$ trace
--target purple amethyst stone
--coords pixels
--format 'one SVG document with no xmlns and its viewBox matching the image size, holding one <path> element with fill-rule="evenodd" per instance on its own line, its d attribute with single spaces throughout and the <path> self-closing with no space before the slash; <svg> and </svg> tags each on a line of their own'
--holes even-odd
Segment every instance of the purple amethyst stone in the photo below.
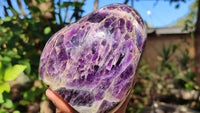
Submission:
<svg viewBox="0 0 200 113">
<path fill-rule="evenodd" d="M 121 106 L 131 90 L 135 75 L 137 66 L 141 56 L 146 37 L 146 27 L 140 15 L 130 6 L 119 4 L 113 4 L 99 9 L 84 17 L 77 22 L 65 27 L 52 36 L 47 43 L 41 56 L 40 63 L 40 75 L 43 81 L 50 86 L 50 88 L 54 91 L 76 110 L 82 113 L 97 113 L 112 112 Z"/>
</svg>

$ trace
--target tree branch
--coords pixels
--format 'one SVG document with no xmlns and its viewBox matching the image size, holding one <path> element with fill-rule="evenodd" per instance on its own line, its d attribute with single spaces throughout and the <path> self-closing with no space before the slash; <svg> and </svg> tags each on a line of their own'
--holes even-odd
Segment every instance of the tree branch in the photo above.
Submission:
<svg viewBox="0 0 200 113">
<path fill-rule="evenodd" d="M 26 17 L 26 15 L 21 5 L 21 0 L 17 0 L 18 5 L 23 16 Z"/>
<path fill-rule="evenodd" d="M 7 0 L 7 2 L 10 8 L 14 9 L 12 5 L 10 0 Z M 15 11 L 11 10 L 13 12 L 14 16 L 17 16 L 18 17 L 17 13 Z"/>
<path fill-rule="evenodd" d="M 98 6 L 98 0 L 95 0 L 94 4 L 93 11 L 96 10 L 97 10 Z"/>
<path fill-rule="evenodd" d="M 13 7 L 10 0 L 7 0 L 7 2 L 9 6 L 10 7 L 12 12 L 13 12 L 13 15 L 17 17 L 17 19 L 21 25 L 23 25 L 23 21 L 21 21 L 21 20 L 16 12 L 17 12 Z"/>
<path fill-rule="evenodd" d="M 134 0 L 131 0 L 131 6 L 134 7 Z"/>
<path fill-rule="evenodd" d="M 64 22 L 64 24 L 68 16 L 68 8 L 67 6 L 65 12 Z"/>
<path fill-rule="evenodd" d="M 59 12 L 58 16 L 59 16 L 60 23 L 62 26 L 63 23 L 61 15 L 61 9 L 59 8 Z M 58 3 L 59 7 L 60 5 L 60 2 L 62 1 L 59 0 Z"/>
<path fill-rule="evenodd" d="M 129 1 L 130 0 L 125 0 L 124 4 L 127 4 Z"/>
<path fill-rule="evenodd" d="M 79 11 L 82 7 L 83 6 L 79 7 L 75 5 L 75 9 L 73 14 L 72 15 L 69 20 L 69 22 L 70 24 L 73 18 L 74 16 L 76 20 L 76 21 L 80 18 L 79 13 Z M 78 0 L 75 0 L 75 2 L 78 2 Z M 82 0 L 83 3 L 85 0 Z"/>
<path fill-rule="evenodd" d="M 5 14 L 5 16 L 8 16 L 8 14 L 7 10 L 5 6 L 3 6 Z"/>
</svg>

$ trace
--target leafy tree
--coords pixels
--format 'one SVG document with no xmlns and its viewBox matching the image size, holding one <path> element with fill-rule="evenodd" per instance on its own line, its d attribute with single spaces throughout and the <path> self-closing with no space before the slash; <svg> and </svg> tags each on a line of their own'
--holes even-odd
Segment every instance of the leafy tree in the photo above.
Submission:
<svg viewBox="0 0 200 113">
<path fill-rule="evenodd" d="M 17 112 L 19 111 L 24 112 L 28 112 L 30 106 L 35 106 L 34 102 L 39 104 L 45 97 L 44 92 L 47 87 L 37 79 L 40 79 L 38 75 L 39 60 L 43 48 L 48 39 L 56 32 L 64 26 L 68 24 L 73 20 L 77 20 L 81 18 L 83 10 L 81 8 L 84 4 L 84 0 L 80 2 L 76 1 L 72 2 L 61 2 L 61 0 L 56 1 L 46 0 L 15 0 L 17 1 L 5 0 L 6 5 L 3 6 L 4 9 L 5 19 L 0 18 L 0 102 L 1 112 L 7 111 L 10 112 Z M 73 9 L 73 13 L 70 18 L 66 22 L 66 17 L 62 17 L 61 10 L 65 10 L 67 15 L 69 9 Z M 26 3 L 25 4 L 30 13 L 26 13 L 22 6 L 22 3 Z M 59 18 L 59 22 L 56 21 L 56 16 L 60 17 Z M 12 6 L 14 1 L 18 6 Z M 18 7 L 21 11 L 16 11 Z"/>
<path fill-rule="evenodd" d="M 178 20 L 175 25 L 172 26 L 180 26 L 185 27 L 185 30 L 190 31 L 194 30 L 195 25 L 196 21 L 197 15 L 198 1 L 195 1 L 195 3 L 194 1 L 190 7 L 190 11 L 185 17 Z"/>
</svg>

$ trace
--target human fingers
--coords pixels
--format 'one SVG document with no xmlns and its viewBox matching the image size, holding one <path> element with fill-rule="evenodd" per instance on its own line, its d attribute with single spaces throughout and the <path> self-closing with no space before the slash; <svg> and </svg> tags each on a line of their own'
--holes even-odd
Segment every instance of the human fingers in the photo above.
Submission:
<svg viewBox="0 0 200 113">
<path fill-rule="evenodd" d="M 46 96 L 53 102 L 57 109 L 56 108 L 56 113 L 74 113 L 75 112 L 72 107 L 63 100 L 63 99 L 50 89 L 47 89 L 46 92 Z"/>
<path fill-rule="evenodd" d="M 123 104 L 121 106 L 115 113 L 125 113 L 126 111 L 127 106 L 129 102 L 131 96 L 131 92 L 127 97 Z"/>
</svg>

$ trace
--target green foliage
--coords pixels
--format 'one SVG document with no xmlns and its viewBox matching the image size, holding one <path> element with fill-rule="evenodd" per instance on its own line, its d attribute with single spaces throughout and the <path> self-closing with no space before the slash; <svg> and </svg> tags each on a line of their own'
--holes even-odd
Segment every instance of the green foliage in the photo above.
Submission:
<svg viewBox="0 0 200 113">
<path fill-rule="evenodd" d="M 185 17 L 178 20 L 175 25 L 172 25 L 175 27 L 180 26 L 185 28 L 182 30 L 186 31 L 193 32 L 195 28 L 194 29 L 196 22 L 197 14 L 198 4 L 198 0 L 195 0 L 191 6 L 190 7 L 190 11 Z"/>
<path fill-rule="evenodd" d="M 4 103 L 3 95 L 4 94 L 0 93 L 0 103 Z"/>
<path fill-rule="evenodd" d="M 10 92 L 10 85 L 9 84 L 4 82 L 5 83 L 0 83 L 0 93 L 2 94 L 4 91 L 9 92 Z"/>
<path fill-rule="evenodd" d="M 22 65 L 15 65 L 12 67 L 10 67 L 5 70 L 4 80 L 7 81 L 12 81 L 16 79 L 19 75 L 20 74 L 25 70 L 26 66 Z"/>
<path fill-rule="evenodd" d="M 21 112 L 17 110 L 12 113 L 19 113 Z"/>
<path fill-rule="evenodd" d="M 183 69 L 185 69 L 189 68 L 188 64 L 190 59 L 189 52 L 189 50 L 187 49 L 183 52 L 182 53 L 182 54 L 180 58 L 178 60 L 181 65 Z"/>
<path fill-rule="evenodd" d="M 61 4 L 60 7 L 60 8 L 72 6 L 77 7 L 82 7 L 84 4 L 84 2 L 63 2 L 62 6 Z M 83 12 L 82 9 L 81 12 Z"/>
<path fill-rule="evenodd" d="M 10 113 L 5 109 L 0 109 L 0 113 Z"/>
<path fill-rule="evenodd" d="M 46 34 L 46 35 L 50 33 L 51 32 L 51 28 L 50 27 L 46 27 L 44 30 L 44 34 Z"/>
<path fill-rule="evenodd" d="M 12 108 L 14 106 L 12 100 L 8 99 L 6 99 L 4 103 L 1 105 L 4 106 L 6 108 Z"/>
<path fill-rule="evenodd" d="M 181 3 L 184 2 L 184 3 L 188 0 L 170 0 L 170 4 L 175 3 L 176 3 L 175 8 L 179 8 Z"/>
<path fill-rule="evenodd" d="M 69 8 L 73 8 L 74 13 L 71 18 L 75 18 L 75 22 L 76 21 L 81 18 L 82 13 L 83 11 L 81 7 L 85 4 L 82 2 L 65 2 L 61 3 L 59 0 L 56 4 L 54 1 L 46 0 L 38 0 L 34 3 L 28 0 L 24 0 L 26 7 L 31 12 L 25 15 L 15 9 L 17 7 L 10 6 L 6 7 L 6 11 L 11 11 L 13 14 L 13 16 L 6 16 L 4 19 L 0 18 L 0 100 L 1 106 L 0 113 L 5 113 L 9 112 L 20 113 L 19 106 L 27 106 L 34 105 L 34 103 L 39 103 L 46 99 L 44 91 L 47 89 L 47 86 L 41 83 L 38 73 L 39 62 L 41 53 L 43 48 L 44 48 L 45 44 L 52 35 L 59 30 L 64 26 L 68 24 L 68 22 L 66 22 L 66 18 L 61 16 L 61 9 L 66 9 L 66 14 Z M 15 89 L 15 85 L 21 85 L 16 89 L 20 91 L 16 94 L 11 90 Z M 47 10 L 40 6 L 47 3 L 50 5 Z M 55 16 L 59 17 L 60 21 L 57 23 Z M 14 98 L 13 95 L 18 95 L 18 97 Z M 52 16 L 46 16 L 47 13 Z M 60 12 L 56 12 L 57 9 Z"/>
<path fill-rule="evenodd" d="M 174 89 L 178 90 L 178 89 L 190 91 L 194 90 L 198 92 L 199 88 L 196 81 L 196 76 L 192 69 L 194 67 L 194 63 L 193 58 L 190 57 L 188 49 L 182 50 L 179 44 L 175 45 L 171 43 L 169 46 L 164 45 L 158 50 L 157 51 L 159 56 L 157 56 L 159 62 L 157 68 L 153 71 L 149 69 L 149 62 L 147 61 L 142 60 L 140 63 L 139 68 L 139 74 L 137 82 L 134 88 L 133 96 L 131 101 L 129 103 L 128 107 L 126 111 L 128 113 L 139 113 L 146 109 L 147 109 L 151 108 L 153 103 L 158 101 L 162 101 L 163 97 L 164 98 L 168 99 L 164 96 L 170 95 L 170 90 Z M 200 105 L 198 101 L 193 100 L 195 101 L 190 100 L 187 104 L 196 103 L 194 107 L 190 107 L 196 110 L 199 110 L 198 106 Z M 173 100 L 171 103 L 175 103 Z M 179 53 L 178 56 L 177 55 L 176 57 L 177 53 Z"/>
<path fill-rule="evenodd" d="M 166 47 L 164 44 L 161 51 L 158 51 L 159 57 L 158 55 L 158 60 L 162 61 L 161 62 L 158 68 L 157 72 L 161 75 L 163 75 L 165 73 L 172 73 L 172 75 L 176 75 L 177 74 L 177 70 L 176 65 L 175 67 L 172 63 L 172 58 L 174 54 L 179 47 L 178 45 L 173 45 L 172 43 L 168 46 L 170 47 Z"/>
</svg>

